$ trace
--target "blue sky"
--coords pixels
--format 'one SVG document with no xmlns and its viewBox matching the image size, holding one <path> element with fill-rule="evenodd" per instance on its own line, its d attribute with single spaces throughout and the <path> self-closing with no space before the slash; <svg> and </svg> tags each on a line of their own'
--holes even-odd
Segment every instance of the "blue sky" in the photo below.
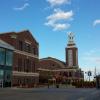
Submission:
<svg viewBox="0 0 100 100">
<path fill-rule="evenodd" d="M 84 70 L 94 70 L 95 66 L 97 69 L 99 73 L 100 69 L 100 42 L 99 44 L 100 38 L 100 0 L 8 0 L 0 0 L 0 33 L 4 32 L 13 31 L 20 31 L 28 29 L 32 32 L 34 37 L 36 38 L 39 43 L 40 47 L 40 58 L 51 56 L 59 59 L 65 61 L 65 48 L 67 45 L 67 33 L 72 31 L 75 35 L 75 41 L 79 50 L 79 66 Z"/>
</svg>

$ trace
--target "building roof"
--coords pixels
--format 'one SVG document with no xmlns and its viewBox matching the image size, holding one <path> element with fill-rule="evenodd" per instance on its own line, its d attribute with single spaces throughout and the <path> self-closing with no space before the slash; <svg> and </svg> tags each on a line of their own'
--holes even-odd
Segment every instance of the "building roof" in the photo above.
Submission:
<svg viewBox="0 0 100 100">
<path fill-rule="evenodd" d="M 17 32 L 17 34 L 26 33 L 30 33 L 32 35 L 33 41 L 34 39 L 36 43 L 39 44 L 32 34 L 29 30 L 22 30 L 24 31 Z"/>
<path fill-rule="evenodd" d="M 65 68 L 66 64 L 65 62 L 55 58 L 51 57 L 48 57 L 40 59 L 40 61 L 47 60 L 51 60 L 58 63 L 63 67 L 61 68 Z"/>
<path fill-rule="evenodd" d="M 23 30 L 19 32 L 10 32 L 0 33 L 0 36 L 3 36 L 7 34 L 12 35 L 12 34 L 19 35 L 23 33 L 26 33 L 24 34 L 28 33 L 32 36 L 33 40 L 37 43 L 36 44 L 40 45 L 39 44 L 34 37 L 29 30 Z"/>
<path fill-rule="evenodd" d="M 80 68 L 76 67 L 70 67 L 66 66 L 66 62 L 60 60 L 52 57 L 48 57 L 40 59 L 40 61 L 47 60 L 51 60 L 58 63 L 63 67 L 61 68 L 67 70 L 65 69 L 69 70 L 73 70 L 71 69 L 75 70 L 73 69 L 78 70 L 82 70 Z"/>
<path fill-rule="evenodd" d="M 12 50 L 14 50 L 14 47 L 0 39 L 0 47 Z"/>
</svg>

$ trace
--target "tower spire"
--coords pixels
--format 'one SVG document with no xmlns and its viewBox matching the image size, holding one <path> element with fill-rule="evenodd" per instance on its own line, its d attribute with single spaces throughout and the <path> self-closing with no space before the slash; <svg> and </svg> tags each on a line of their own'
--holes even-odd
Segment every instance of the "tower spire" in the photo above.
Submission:
<svg viewBox="0 0 100 100">
<path fill-rule="evenodd" d="M 72 32 L 68 34 L 68 43 L 74 43 L 74 34 Z"/>
<path fill-rule="evenodd" d="M 74 38 L 74 36 L 75 38 L 74 33 L 70 32 L 69 34 L 68 32 L 68 44 L 66 45 L 71 46 L 75 45 Z"/>
</svg>

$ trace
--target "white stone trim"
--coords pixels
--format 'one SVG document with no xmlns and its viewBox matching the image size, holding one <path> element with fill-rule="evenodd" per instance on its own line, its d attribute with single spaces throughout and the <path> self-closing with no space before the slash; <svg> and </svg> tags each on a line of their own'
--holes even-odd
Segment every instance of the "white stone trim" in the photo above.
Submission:
<svg viewBox="0 0 100 100">
<path fill-rule="evenodd" d="M 32 42 L 28 40 L 25 40 L 25 44 L 26 43 L 31 45 Z"/>
<path fill-rule="evenodd" d="M 76 48 L 76 46 L 74 45 L 72 46 L 67 46 L 67 48 Z"/>
<path fill-rule="evenodd" d="M 22 51 L 15 49 L 14 52 L 17 53 L 27 56 L 35 58 L 40 58 L 38 56 L 31 53 L 28 53 L 24 51 Z"/>
<path fill-rule="evenodd" d="M 76 80 L 84 80 L 84 78 L 78 77 L 67 77 L 67 79 Z"/>
<path fill-rule="evenodd" d="M 48 69 L 38 68 L 39 71 L 47 71 L 56 72 L 59 71 L 59 72 L 63 71 L 61 72 L 66 71 L 67 72 L 72 71 L 76 71 L 78 69 L 62 69 L 52 70 Z"/>
<path fill-rule="evenodd" d="M 32 73 L 28 72 L 30 73 L 24 72 L 13 71 L 13 76 L 34 76 L 39 77 L 39 73 Z"/>
</svg>

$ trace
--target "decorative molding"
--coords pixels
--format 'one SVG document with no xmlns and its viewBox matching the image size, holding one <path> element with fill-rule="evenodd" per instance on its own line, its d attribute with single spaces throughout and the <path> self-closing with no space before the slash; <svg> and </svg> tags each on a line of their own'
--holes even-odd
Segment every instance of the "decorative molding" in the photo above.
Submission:
<svg viewBox="0 0 100 100">
<path fill-rule="evenodd" d="M 39 77 L 39 73 L 32 73 L 28 72 L 30 73 L 24 72 L 13 71 L 13 76 L 34 76 Z"/>
<path fill-rule="evenodd" d="M 48 69 L 38 68 L 38 71 L 47 71 L 56 72 L 59 71 L 59 72 L 63 71 L 61 72 L 66 71 L 67 72 L 72 71 L 76 71 L 76 69 L 62 69 L 52 70 Z"/>
<path fill-rule="evenodd" d="M 74 45 L 72 46 L 67 46 L 67 48 L 78 48 Z"/>
<path fill-rule="evenodd" d="M 35 58 L 40 58 L 38 56 L 31 53 L 28 53 L 24 51 L 22 51 L 15 49 L 15 51 L 13 52 L 17 53 L 27 56 Z"/>
<path fill-rule="evenodd" d="M 25 44 L 26 43 L 31 45 L 32 42 L 28 40 L 25 40 Z"/>
</svg>

